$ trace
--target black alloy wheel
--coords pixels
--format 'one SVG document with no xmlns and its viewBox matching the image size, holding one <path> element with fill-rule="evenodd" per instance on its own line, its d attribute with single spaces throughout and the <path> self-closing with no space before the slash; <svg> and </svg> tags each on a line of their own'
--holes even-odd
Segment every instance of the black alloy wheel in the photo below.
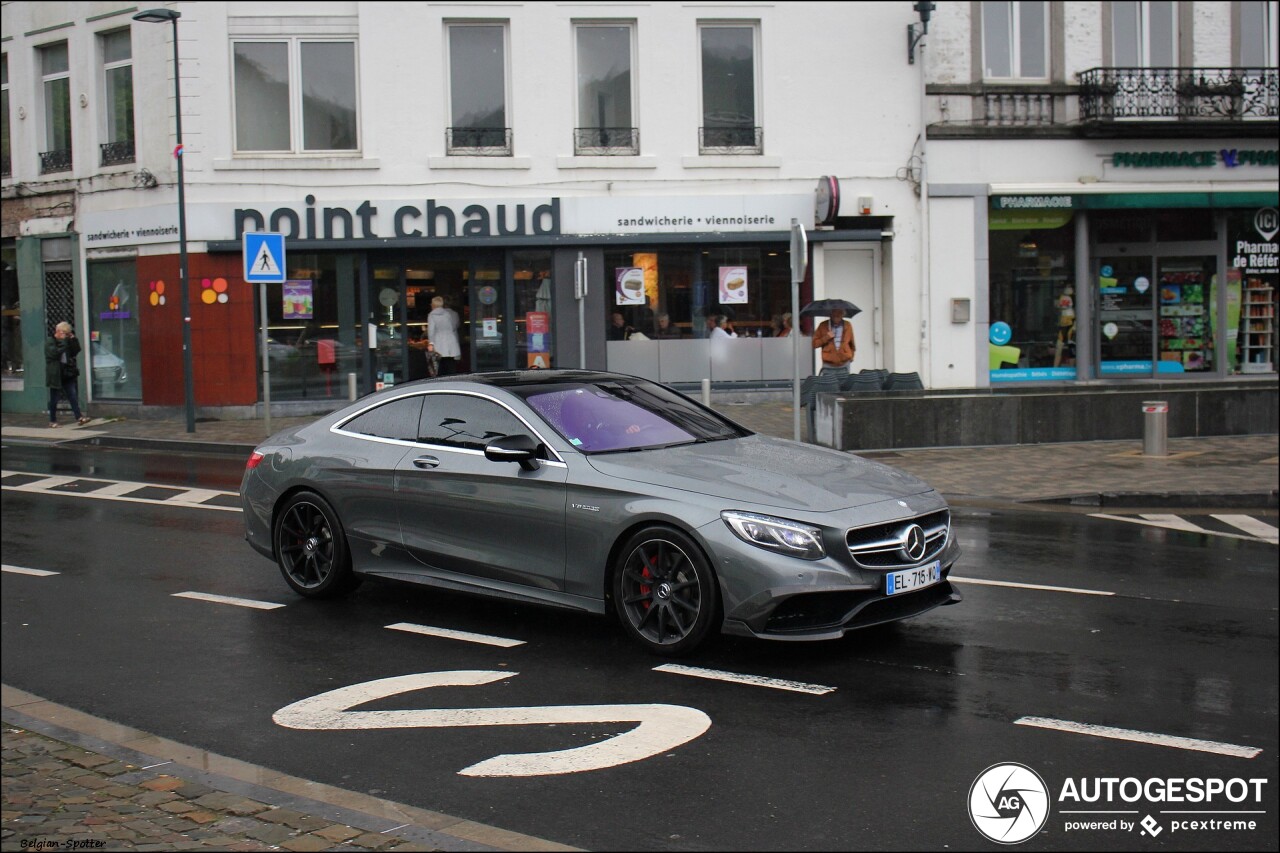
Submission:
<svg viewBox="0 0 1280 853">
<path fill-rule="evenodd" d="M 345 537 L 335 512 L 323 498 L 311 492 L 301 492 L 291 497 L 278 515 L 275 527 L 274 542 L 279 566 L 286 581 L 298 594 L 313 598 L 332 597 L 349 591 L 358 585 L 360 579 L 352 572 Z"/>
<path fill-rule="evenodd" d="M 616 609 L 624 627 L 631 636 L 655 654 L 672 656 L 688 653 L 700 644 L 714 627 L 719 608 L 717 586 L 710 566 L 697 545 L 684 533 L 668 527 L 651 527 L 638 532 L 625 544 L 613 574 L 613 592 Z"/>
</svg>

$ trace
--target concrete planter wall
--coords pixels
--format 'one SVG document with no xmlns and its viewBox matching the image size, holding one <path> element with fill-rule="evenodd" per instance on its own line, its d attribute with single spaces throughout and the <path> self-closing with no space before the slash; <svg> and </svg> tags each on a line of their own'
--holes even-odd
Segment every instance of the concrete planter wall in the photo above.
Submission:
<svg viewBox="0 0 1280 853">
<path fill-rule="evenodd" d="M 978 392 L 895 392 L 849 395 L 818 394 L 815 410 L 815 443 L 844 450 L 867 450 L 1042 443 L 1096 440 L 1142 439 L 1144 426 L 1143 402 L 1157 399 L 1170 404 L 1167 425 L 1169 438 L 1226 435 L 1274 434 L 1280 431 L 1280 387 L 1272 380 L 1265 383 L 1250 382 L 1197 385 L 1154 383 L 1118 387 Z"/>
</svg>

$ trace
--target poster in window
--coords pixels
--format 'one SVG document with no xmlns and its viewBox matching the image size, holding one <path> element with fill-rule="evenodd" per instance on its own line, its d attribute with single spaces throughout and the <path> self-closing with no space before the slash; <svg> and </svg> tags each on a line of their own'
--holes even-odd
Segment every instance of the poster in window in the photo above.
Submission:
<svg viewBox="0 0 1280 853">
<path fill-rule="evenodd" d="M 283 284 L 282 292 L 283 304 L 283 319 L 313 319 L 313 282 L 309 280 L 286 280 Z"/>
<path fill-rule="evenodd" d="M 645 282 L 644 271 L 638 267 L 620 267 L 615 269 L 616 285 L 616 304 L 620 306 L 646 304 Z"/>
<path fill-rule="evenodd" d="M 719 304 L 746 304 L 748 300 L 748 279 L 747 268 L 740 266 L 719 267 Z"/>
</svg>

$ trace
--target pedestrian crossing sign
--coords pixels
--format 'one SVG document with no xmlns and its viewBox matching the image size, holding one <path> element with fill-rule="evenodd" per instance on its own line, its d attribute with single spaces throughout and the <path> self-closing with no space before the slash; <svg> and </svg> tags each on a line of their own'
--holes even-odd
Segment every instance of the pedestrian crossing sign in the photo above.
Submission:
<svg viewBox="0 0 1280 853">
<path fill-rule="evenodd" d="M 283 283 L 286 279 L 284 235 L 279 233 L 245 232 L 243 236 L 244 280 L 249 283 Z"/>
</svg>

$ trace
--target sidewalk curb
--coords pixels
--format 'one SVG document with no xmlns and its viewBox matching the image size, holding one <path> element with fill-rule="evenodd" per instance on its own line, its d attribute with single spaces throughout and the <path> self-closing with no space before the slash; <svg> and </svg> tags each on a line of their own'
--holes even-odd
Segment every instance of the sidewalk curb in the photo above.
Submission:
<svg viewBox="0 0 1280 853">
<path fill-rule="evenodd" d="M 324 817 L 335 822 L 446 851 L 573 851 L 577 848 L 424 809 L 283 774 L 107 721 L 3 684 L 3 722 L 145 769 L 160 765 L 154 773 L 179 778 L 283 808 Z M 191 759 L 206 767 L 216 767 L 223 773 L 193 766 Z"/>
<path fill-rule="evenodd" d="M 1277 509 L 1280 505 L 1280 494 L 1276 490 L 1247 492 L 1112 492 L 1086 493 L 1021 501 L 1019 503 L 1063 505 L 1084 507 L 1139 508 L 1222 509 Z"/>
</svg>

